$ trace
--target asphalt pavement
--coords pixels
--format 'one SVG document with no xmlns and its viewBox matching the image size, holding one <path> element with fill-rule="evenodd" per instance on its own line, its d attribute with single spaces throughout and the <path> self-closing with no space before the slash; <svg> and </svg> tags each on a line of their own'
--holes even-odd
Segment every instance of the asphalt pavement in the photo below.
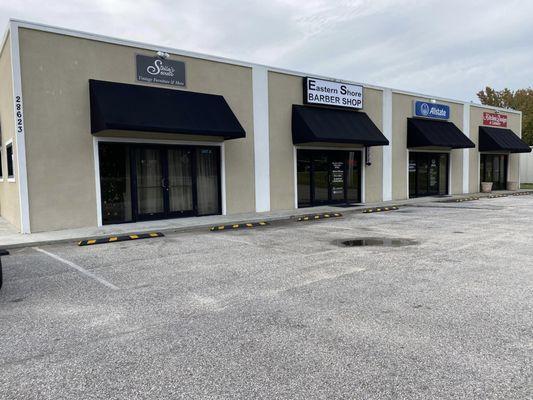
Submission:
<svg viewBox="0 0 533 400">
<path fill-rule="evenodd" d="M 456 203 L 431 202 L 387 212 L 347 215 L 343 218 L 312 221 L 274 223 L 270 226 L 217 232 L 203 231 L 178 233 L 159 238 L 80 247 L 73 243 L 14 249 L 3 259 L 4 285 L 0 292 L 0 399 L 494 399 L 525 399 L 533 397 L 533 196 L 512 196 Z M 341 242 L 366 238 L 382 240 L 391 246 L 345 247 Z"/>
</svg>

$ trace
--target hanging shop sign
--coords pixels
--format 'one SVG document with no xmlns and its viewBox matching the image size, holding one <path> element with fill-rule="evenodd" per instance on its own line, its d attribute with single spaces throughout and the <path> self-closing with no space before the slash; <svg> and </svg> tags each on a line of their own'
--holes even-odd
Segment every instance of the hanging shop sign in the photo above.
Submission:
<svg viewBox="0 0 533 400">
<path fill-rule="evenodd" d="M 417 117 L 447 120 L 450 118 L 450 108 L 448 105 L 435 103 L 431 102 L 418 101 L 414 101 L 414 106 L 413 115 Z"/>
<path fill-rule="evenodd" d="M 508 118 L 507 115 L 496 113 L 484 112 L 483 115 L 483 125 L 489 126 L 500 127 L 507 127 L 507 122 Z"/>
<path fill-rule="evenodd" d="M 317 104 L 341 107 L 355 109 L 363 109 L 363 87 L 358 85 L 349 84 L 312 78 L 308 77 L 304 79 L 304 104 Z"/>
<path fill-rule="evenodd" d="M 186 86 L 185 75 L 185 63 L 180 61 L 170 60 L 164 58 L 147 56 L 138 54 L 136 57 L 137 81 L 148 83 L 164 84 L 176 86 Z"/>
</svg>

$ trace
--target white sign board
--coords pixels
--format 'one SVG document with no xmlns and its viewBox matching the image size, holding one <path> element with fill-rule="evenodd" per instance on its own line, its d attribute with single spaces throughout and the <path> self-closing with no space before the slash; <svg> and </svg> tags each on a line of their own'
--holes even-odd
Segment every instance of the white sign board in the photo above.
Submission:
<svg viewBox="0 0 533 400">
<path fill-rule="evenodd" d="M 317 104 L 357 109 L 363 109 L 363 87 L 358 85 L 349 84 L 312 78 L 305 78 L 304 85 L 304 104 Z"/>
</svg>

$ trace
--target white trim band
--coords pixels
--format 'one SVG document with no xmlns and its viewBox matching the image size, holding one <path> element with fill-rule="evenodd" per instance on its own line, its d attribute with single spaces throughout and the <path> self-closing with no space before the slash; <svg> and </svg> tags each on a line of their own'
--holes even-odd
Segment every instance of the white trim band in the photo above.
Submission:
<svg viewBox="0 0 533 400">
<path fill-rule="evenodd" d="M 469 187 L 469 161 L 470 149 L 465 147 L 462 151 L 463 162 L 462 179 L 462 193 L 466 194 L 470 192 Z M 463 107 L 463 133 L 470 139 L 470 105 L 465 103 Z"/>
<path fill-rule="evenodd" d="M 17 158 L 16 163 L 18 171 L 19 198 L 20 212 L 20 229 L 21 233 L 31 233 L 30 222 L 29 199 L 28 189 L 26 156 L 25 133 L 23 104 L 21 71 L 20 66 L 19 39 L 18 33 L 19 23 L 11 21 L 10 26 L 12 72 L 13 88 L 13 110 L 14 114 L 16 151 Z"/>
<path fill-rule="evenodd" d="M 268 70 L 264 67 L 254 66 L 252 69 L 253 91 L 253 122 L 254 130 L 253 134 L 254 144 L 254 163 L 255 185 L 255 208 L 256 212 L 263 212 L 270 211 L 270 168 L 269 163 L 270 159 L 269 144 L 269 121 L 268 98 Z"/>
<path fill-rule="evenodd" d="M 381 146 L 383 150 L 383 159 L 382 163 L 383 173 L 383 186 L 382 191 L 383 201 L 388 201 L 392 200 L 392 145 L 393 138 L 392 131 L 392 117 L 393 113 L 392 108 L 392 90 L 386 88 L 383 92 L 383 134 L 389 141 L 389 146 Z"/>
</svg>

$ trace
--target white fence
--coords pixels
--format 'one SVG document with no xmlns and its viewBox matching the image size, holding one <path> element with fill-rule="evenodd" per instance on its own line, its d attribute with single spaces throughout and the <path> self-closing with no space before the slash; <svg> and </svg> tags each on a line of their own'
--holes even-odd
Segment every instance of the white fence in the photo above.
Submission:
<svg viewBox="0 0 533 400">
<path fill-rule="evenodd" d="M 533 152 L 529 153 L 522 153 L 520 156 L 520 179 L 521 183 L 533 183 Z"/>
</svg>

